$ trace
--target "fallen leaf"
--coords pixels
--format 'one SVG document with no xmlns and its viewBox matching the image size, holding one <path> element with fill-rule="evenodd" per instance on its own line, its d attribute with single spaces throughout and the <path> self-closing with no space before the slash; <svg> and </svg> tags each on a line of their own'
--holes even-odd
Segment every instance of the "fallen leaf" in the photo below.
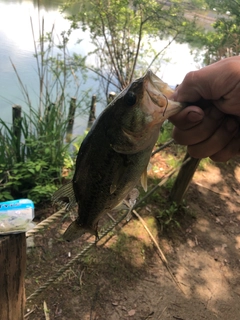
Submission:
<svg viewBox="0 0 240 320">
<path fill-rule="evenodd" d="M 129 311 L 128 314 L 130 316 L 131 316 L 135 315 L 136 311 L 136 310 L 133 309 Z"/>
</svg>

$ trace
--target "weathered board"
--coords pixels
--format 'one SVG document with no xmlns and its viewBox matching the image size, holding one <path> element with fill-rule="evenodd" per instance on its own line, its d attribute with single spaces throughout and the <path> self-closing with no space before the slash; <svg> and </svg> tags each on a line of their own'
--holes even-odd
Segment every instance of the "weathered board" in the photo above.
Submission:
<svg viewBox="0 0 240 320">
<path fill-rule="evenodd" d="M 0 236 L 0 320 L 24 320 L 25 293 L 24 284 L 24 279 L 26 264 L 26 237 L 24 232 L 19 234 L 6 236 Z"/>
</svg>

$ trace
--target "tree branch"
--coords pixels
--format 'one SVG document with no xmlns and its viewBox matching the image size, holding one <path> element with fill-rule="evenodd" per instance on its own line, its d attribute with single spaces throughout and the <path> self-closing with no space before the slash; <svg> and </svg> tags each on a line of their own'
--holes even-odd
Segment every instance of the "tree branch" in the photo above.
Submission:
<svg viewBox="0 0 240 320">
<path fill-rule="evenodd" d="M 166 50 L 166 47 L 167 49 L 176 38 L 178 36 L 178 32 L 168 43 L 162 50 L 158 52 L 152 60 L 150 64 L 148 66 L 146 70 L 146 71 L 151 68 L 151 67 L 156 60 L 162 52 Z"/>
<path fill-rule="evenodd" d="M 129 83 L 131 83 L 133 79 L 134 72 L 135 70 L 138 57 L 140 49 L 140 46 L 142 38 L 142 30 L 143 26 L 142 15 L 142 10 L 141 12 L 141 18 L 139 31 L 138 36 L 137 50 L 136 51 L 133 64 L 132 69 L 130 75 Z"/>
</svg>

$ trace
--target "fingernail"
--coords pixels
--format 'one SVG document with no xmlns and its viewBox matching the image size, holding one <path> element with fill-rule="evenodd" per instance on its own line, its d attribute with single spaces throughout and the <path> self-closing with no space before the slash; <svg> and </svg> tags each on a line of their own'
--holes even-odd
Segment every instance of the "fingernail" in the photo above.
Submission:
<svg viewBox="0 0 240 320">
<path fill-rule="evenodd" d="M 228 132 L 232 133 L 230 132 L 234 132 L 239 125 L 237 121 L 236 120 L 232 118 L 228 118 L 225 125 L 228 131 Z"/>
<path fill-rule="evenodd" d="M 192 111 L 188 113 L 188 120 L 190 120 L 192 122 L 198 122 L 202 120 L 203 118 L 203 114 L 200 114 L 194 111 Z"/>
</svg>

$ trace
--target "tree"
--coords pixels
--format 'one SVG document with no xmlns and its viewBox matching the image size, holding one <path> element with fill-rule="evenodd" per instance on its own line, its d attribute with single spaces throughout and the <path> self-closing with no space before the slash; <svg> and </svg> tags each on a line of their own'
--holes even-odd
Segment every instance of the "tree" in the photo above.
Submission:
<svg viewBox="0 0 240 320">
<path fill-rule="evenodd" d="M 226 1 L 228 0 L 206 0 L 206 2 L 210 8 L 215 10 L 216 19 L 213 25 L 213 31 L 198 34 L 198 38 L 200 45 L 204 46 L 206 50 L 205 57 L 205 64 L 209 64 L 219 60 L 227 57 L 239 55 L 240 53 L 240 0 Z"/>
<path fill-rule="evenodd" d="M 94 52 L 97 58 L 96 64 L 90 68 L 104 80 L 105 88 L 104 88 L 106 95 L 111 84 L 119 89 L 123 89 L 132 81 L 134 77 L 138 76 L 141 68 L 141 75 L 144 69 L 154 64 L 159 66 L 159 60 L 162 56 L 165 48 L 156 48 L 156 44 L 159 39 L 168 38 L 169 40 L 167 46 L 174 40 L 178 40 L 194 26 L 194 21 L 191 22 L 184 17 L 184 9 L 186 9 L 186 2 L 183 6 L 181 1 L 177 0 L 173 1 L 139 0 L 93 0 L 88 2 L 72 0 L 65 5 L 64 9 L 79 2 L 79 7 L 78 12 L 68 18 L 72 21 L 72 29 L 81 28 L 85 30 L 89 28 L 92 42 L 96 48 Z"/>
</svg>

